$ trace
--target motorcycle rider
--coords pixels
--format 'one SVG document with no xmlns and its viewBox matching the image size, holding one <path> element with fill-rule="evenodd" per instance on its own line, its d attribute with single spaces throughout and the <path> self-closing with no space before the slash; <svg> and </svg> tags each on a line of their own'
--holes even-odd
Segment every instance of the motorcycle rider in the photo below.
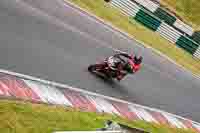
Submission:
<svg viewBox="0 0 200 133">
<path fill-rule="evenodd" d="M 134 73 L 138 71 L 141 67 L 142 60 L 143 60 L 142 56 L 137 56 L 135 55 L 134 57 L 126 53 L 119 53 L 112 56 L 114 58 L 115 62 L 115 63 L 112 68 L 115 72 L 116 70 L 116 77 L 118 81 L 119 81 L 125 77 L 123 76 L 125 76 L 129 73 Z"/>
</svg>

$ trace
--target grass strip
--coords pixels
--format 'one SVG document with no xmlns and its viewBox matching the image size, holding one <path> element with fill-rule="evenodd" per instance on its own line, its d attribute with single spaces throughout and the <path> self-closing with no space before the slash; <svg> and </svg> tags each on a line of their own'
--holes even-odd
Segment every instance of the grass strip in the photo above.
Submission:
<svg viewBox="0 0 200 133">
<path fill-rule="evenodd" d="M 171 128 L 167 126 L 154 124 L 152 123 L 148 123 L 144 121 L 130 121 L 126 119 L 119 118 L 119 117 L 106 114 L 100 114 L 92 112 L 82 112 L 78 110 L 70 108 L 65 108 L 61 106 L 56 106 L 52 105 L 50 106 L 42 104 L 33 104 L 28 102 L 20 101 L 4 100 L 0 100 L 0 132 L 3 133 L 51 133 L 57 131 L 77 131 L 84 130 L 86 131 L 95 130 L 104 126 L 104 122 L 109 119 L 129 126 L 143 129 L 152 133 L 194 133 L 188 130 L 188 131 L 180 129 Z"/>
</svg>

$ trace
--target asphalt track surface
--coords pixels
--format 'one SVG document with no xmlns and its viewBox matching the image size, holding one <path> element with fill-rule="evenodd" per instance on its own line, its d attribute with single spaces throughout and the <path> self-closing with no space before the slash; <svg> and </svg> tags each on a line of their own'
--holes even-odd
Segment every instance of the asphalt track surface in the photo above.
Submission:
<svg viewBox="0 0 200 133">
<path fill-rule="evenodd" d="M 66 5 L 60 0 L 0 0 L 0 68 L 9 70 L 33 76 L 44 79 L 51 80 L 82 88 L 94 92 L 118 98 L 139 104 L 161 109 L 173 113 L 198 121 L 200 121 L 200 103 L 200 82 L 189 74 L 168 61 L 156 55 L 149 50 L 142 47 L 138 46 L 136 42 L 116 32 L 93 19 L 74 9 Z M 87 72 L 87 66 L 93 63 L 97 60 L 101 60 L 108 56 L 113 54 L 113 49 L 117 49 L 130 52 L 141 53 L 145 57 L 143 69 L 134 76 L 128 76 L 123 82 L 107 82 L 94 76 Z"/>
</svg>

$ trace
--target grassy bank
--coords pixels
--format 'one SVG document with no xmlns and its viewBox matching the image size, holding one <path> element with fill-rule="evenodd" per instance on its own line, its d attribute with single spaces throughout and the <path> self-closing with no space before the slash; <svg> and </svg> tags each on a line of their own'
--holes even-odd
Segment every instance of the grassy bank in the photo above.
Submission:
<svg viewBox="0 0 200 133">
<path fill-rule="evenodd" d="M 108 115 L 101 115 L 96 113 L 82 112 L 72 109 L 67 109 L 62 107 L 54 106 L 49 106 L 41 104 L 33 104 L 25 102 L 16 101 L 0 100 L 0 132 L 3 133 L 51 133 L 54 131 L 68 131 L 77 130 L 75 131 L 82 130 L 94 130 L 103 127 L 105 120 L 110 119 L 130 126 L 144 129 L 153 133 L 192 133 L 191 131 L 187 131 L 179 129 L 175 129 L 164 126 L 148 123 L 141 121 L 137 121 L 133 122 L 119 118 Z"/>
<path fill-rule="evenodd" d="M 150 30 L 149 30 L 134 20 L 130 22 L 128 17 L 121 14 L 118 9 L 113 8 L 108 5 L 102 0 L 95 0 L 95 2 L 92 0 L 69 0 L 76 4 L 108 22 L 110 22 L 117 27 L 128 33 L 137 39 L 142 41 L 148 45 L 160 51 L 168 56 L 189 70 L 196 74 L 200 74 L 200 61 L 193 59 L 191 55 L 181 49 L 176 47 L 175 45 L 164 39 L 158 34 Z"/>
<path fill-rule="evenodd" d="M 200 13 L 199 15 L 200 9 L 200 4 L 199 0 L 161 0 L 162 5 L 163 5 L 167 7 L 183 18 L 185 21 L 193 26 L 193 28 L 200 30 L 200 21 L 199 17 L 200 19 Z"/>
</svg>

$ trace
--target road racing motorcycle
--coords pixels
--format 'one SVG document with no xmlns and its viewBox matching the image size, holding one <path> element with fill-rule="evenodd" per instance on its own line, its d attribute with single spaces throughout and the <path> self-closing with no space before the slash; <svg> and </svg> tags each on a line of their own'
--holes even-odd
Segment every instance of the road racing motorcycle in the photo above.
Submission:
<svg viewBox="0 0 200 133">
<path fill-rule="evenodd" d="M 116 67 L 116 63 L 117 64 L 121 62 L 121 60 L 112 56 L 108 58 L 103 61 L 103 62 L 95 64 L 89 66 L 88 69 L 89 72 L 97 74 L 97 75 L 107 79 L 117 79 L 119 81 L 117 77 L 117 73 L 118 69 L 114 67 Z M 124 78 L 128 73 L 126 71 L 122 70 L 120 73 L 124 75 Z"/>
</svg>

